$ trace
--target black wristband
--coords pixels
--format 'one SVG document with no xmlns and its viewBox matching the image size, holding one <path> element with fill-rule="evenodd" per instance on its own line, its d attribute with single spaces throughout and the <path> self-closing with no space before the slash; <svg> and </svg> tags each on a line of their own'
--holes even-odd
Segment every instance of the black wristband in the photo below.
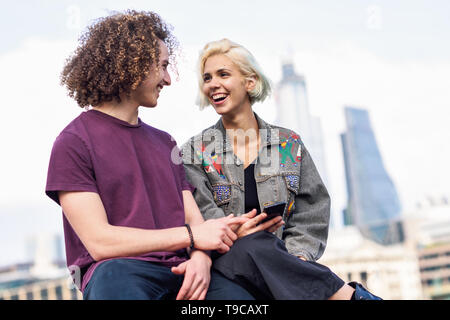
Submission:
<svg viewBox="0 0 450 320">
<path fill-rule="evenodd" d="M 191 228 L 189 224 L 185 224 L 185 226 L 187 229 L 189 234 L 190 242 L 190 247 L 188 248 L 193 249 L 194 249 L 194 240 Z"/>
</svg>

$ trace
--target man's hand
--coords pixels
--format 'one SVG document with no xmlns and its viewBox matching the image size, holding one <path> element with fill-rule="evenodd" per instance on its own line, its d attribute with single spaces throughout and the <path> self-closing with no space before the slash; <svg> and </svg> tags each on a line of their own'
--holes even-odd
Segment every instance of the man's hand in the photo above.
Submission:
<svg viewBox="0 0 450 320">
<path fill-rule="evenodd" d="M 228 252 L 233 243 L 237 238 L 237 236 L 231 227 L 235 225 L 239 225 L 245 221 L 245 218 L 235 217 L 231 214 L 229 216 L 217 219 L 210 219 L 205 222 L 191 227 L 194 239 L 195 248 L 202 250 L 216 250 L 220 253 Z"/>
<path fill-rule="evenodd" d="M 191 258 L 175 267 L 172 267 L 171 271 L 176 274 L 180 275 L 184 274 L 184 280 L 182 285 L 176 298 L 176 300 L 204 300 L 210 283 L 210 275 L 211 259 L 207 254 L 201 251 L 195 250 L 191 253 Z"/>
<path fill-rule="evenodd" d="M 255 208 L 247 213 L 239 217 L 245 218 L 247 220 L 239 226 L 235 231 L 235 232 L 239 239 L 245 236 L 259 231 L 266 230 L 270 232 L 274 232 L 285 223 L 280 216 L 275 217 L 268 221 L 261 223 L 268 215 L 264 212 L 256 216 L 257 211 Z"/>
</svg>

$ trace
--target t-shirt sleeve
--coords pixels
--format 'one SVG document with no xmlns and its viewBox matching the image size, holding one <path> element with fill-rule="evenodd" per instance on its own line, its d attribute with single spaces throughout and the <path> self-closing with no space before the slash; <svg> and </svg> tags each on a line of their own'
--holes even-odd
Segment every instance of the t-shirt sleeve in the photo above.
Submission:
<svg viewBox="0 0 450 320">
<path fill-rule="evenodd" d="M 178 164 L 180 165 L 177 165 L 179 172 L 182 186 L 182 190 L 188 190 L 192 193 L 194 192 L 196 188 L 190 184 L 186 177 L 186 173 L 183 164 Z"/>
<path fill-rule="evenodd" d="M 175 166 L 175 170 L 177 173 L 181 182 L 181 186 L 182 190 L 189 190 L 190 192 L 194 192 L 196 188 L 190 184 L 188 180 L 187 179 L 182 159 L 182 154 L 180 149 L 177 145 L 176 141 L 171 137 L 172 142 L 173 144 L 172 148 L 171 159 Z"/>
<path fill-rule="evenodd" d="M 58 191 L 81 191 L 94 192 L 98 193 L 98 191 L 89 151 L 83 141 L 77 136 L 73 134 L 62 132 L 57 138 L 54 143 L 51 154 L 50 159 L 47 177 L 46 194 L 53 200 L 59 204 Z"/>
</svg>

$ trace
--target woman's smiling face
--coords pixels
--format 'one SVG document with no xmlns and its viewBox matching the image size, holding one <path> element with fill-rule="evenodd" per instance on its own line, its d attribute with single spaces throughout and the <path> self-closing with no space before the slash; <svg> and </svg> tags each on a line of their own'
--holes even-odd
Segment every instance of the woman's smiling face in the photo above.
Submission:
<svg viewBox="0 0 450 320">
<path fill-rule="evenodd" d="M 203 93 L 207 98 L 218 114 L 223 115 L 233 113 L 237 113 L 245 106 L 251 107 L 250 99 L 248 93 L 254 85 L 254 81 L 250 79 L 246 79 L 242 74 L 238 67 L 234 64 L 230 58 L 222 54 L 218 54 L 210 57 L 205 62 L 203 74 L 203 85 L 202 89 Z"/>
</svg>

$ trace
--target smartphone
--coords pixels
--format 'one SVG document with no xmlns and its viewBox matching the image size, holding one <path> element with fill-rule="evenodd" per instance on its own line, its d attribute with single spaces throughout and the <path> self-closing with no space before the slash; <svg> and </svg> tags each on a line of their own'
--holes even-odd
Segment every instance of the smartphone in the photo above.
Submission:
<svg viewBox="0 0 450 320">
<path fill-rule="evenodd" d="M 286 206 L 286 202 L 279 202 L 275 203 L 263 208 L 263 213 L 264 211 L 267 215 L 267 217 L 260 223 L 263 223 L 279 215 L 282 216 L 284 212 Z"/>
</svg>

